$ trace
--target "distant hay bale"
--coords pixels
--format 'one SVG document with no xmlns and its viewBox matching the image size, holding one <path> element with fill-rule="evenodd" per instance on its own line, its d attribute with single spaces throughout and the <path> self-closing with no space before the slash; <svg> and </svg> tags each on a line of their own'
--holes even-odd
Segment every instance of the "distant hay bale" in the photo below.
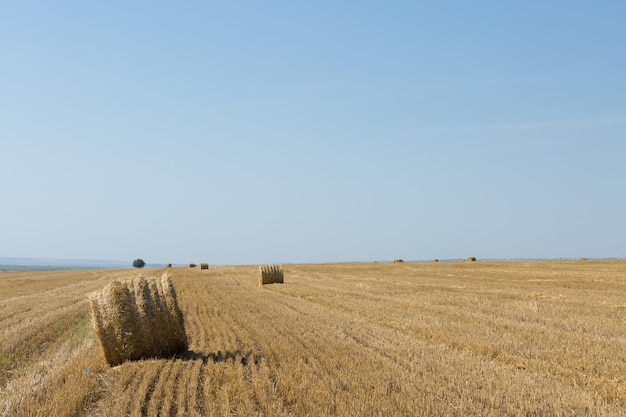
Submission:
<svg viewBox="0 0 626 417">
<path fill-rule="evenodd" d="M 581 257 L 580 260 L 582 261 L 586 261 L 589 260 L 585 257 Z"/>
<path fill-rule="evenodd" d="M 171 262 L 170 264 L 169 262 L 166 266 L 167 268 L 171 268 L 172 266 Z"/>
<path fill-rule="evenodd" d="M 469 263 L 470 262 L 475 262 L 477 261 L 476 257 L 472 257 L 474 256 L 468 258 Z"/>
<path fill-rule="evenodd" d="M 264 266 L 259 266 L 259 284 L 260 286 L 268 284 L 279 283 L 284 283 L 284 276 L 282 268 L 280 265 L 266 265 Z"/>
<path fill-rule="evenodd" d="M 203 270 L 208 270 L 209 268 L 209 264 L 207 263 L 201 263 L 200 265 L 200 269 Z"/>
<path fill-rule="evenodd" d="M 182 313 L 178 306 L 175 290 L 168 275 L 164 274 L 161 278 L 146 278 L 142 276 L 123 281 L 114 281 L 105 286 L 102 291 L 92 293 L 89 298 L 92 323 L 106 362 L 113 367 L 126 361 L 150 357 L 167 356 L 186 351 L 188 344 Z"/>
<path fill-rule="evenodd" d="M 439 260 L 437 259 L 433 259 L 432 263 L 433 262 L 439 262 Z"/>
<path fill-rule="evenodd" d="M 394 259 L 393 263 L 403 263 L 404 261 L 402 259 L 398 258 L 399 259 Z"/>
<path fill-rule="evenodd" d="M 194 263 L 190 263 L 189 266 L 189 268 L 195 268 L 197 265 Z"/>
</svg>

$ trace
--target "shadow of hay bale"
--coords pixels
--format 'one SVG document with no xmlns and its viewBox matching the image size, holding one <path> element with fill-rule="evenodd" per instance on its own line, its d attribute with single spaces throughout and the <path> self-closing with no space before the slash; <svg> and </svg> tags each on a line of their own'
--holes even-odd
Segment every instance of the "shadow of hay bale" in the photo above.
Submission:
<svg viewBox="0 0 626 417">
<path fill-rule="evenodd" d="M 239 363 L 243 365 L 253 364 L 256 365 L 261 361 L 262 357 L 261 353 L 254 353 L 251 351 L 244 352 L 240 350 L 223 352 L 220 350 L 207 354 L 197 352 L 189 350 L 176 357 L 176 360 L 187 361 L 202 361 L 203 365 L 209 362 L 216 363 L 233 363 L 231 364 Z"/>
<path fill-rule="evenodd" d="M 125 361 L 151 357 L 163 357 L 186 351 L 188 347 L 188 341 L 185 333 L 182 313 L 178 306 L 175 290 L 168 275 L 164 274 L 161 278 L 146 278 L 141 276 L 125 281 L 112 281 L 102 291 L 93 293 L 89 296 L 92 323 L 106 361 L 111 366 L 119 365 Z"/>
</svg>

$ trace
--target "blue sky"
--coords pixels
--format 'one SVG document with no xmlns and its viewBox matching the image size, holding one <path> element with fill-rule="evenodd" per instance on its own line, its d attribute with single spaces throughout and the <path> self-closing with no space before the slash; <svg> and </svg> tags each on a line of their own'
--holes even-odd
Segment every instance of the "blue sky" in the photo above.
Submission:
<svg viewBox="0 0 626 417">
<path fill-rule="evenodd" d="M 150 263 L 206 261 L 217 264 L 285 263 L 447 258 L 626 257 L 626 3 L 621 1 L 431 2 L 249 2 L 105 2 L 21 2 L 0 3 L 0 256 L 130 260 L 140 257 Z"/>
</svg>

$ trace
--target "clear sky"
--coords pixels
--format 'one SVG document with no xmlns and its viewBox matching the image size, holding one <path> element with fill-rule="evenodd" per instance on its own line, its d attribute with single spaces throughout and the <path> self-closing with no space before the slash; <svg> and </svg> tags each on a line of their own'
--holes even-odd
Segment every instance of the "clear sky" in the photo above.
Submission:
<svg viewBox="0 0 626 417">
<path fill-rule="evenodd" d="M 148 262 L 235 264 L 439 259 L 468 257 L 495 258 L 626 257 L 626 1 L 483 1 L 282 2 L 278 1 L 165 2 L 157 1 L 9 1 L 0 3 L 0 256 L 129 260 L 141 258 Z"/>
</svg>

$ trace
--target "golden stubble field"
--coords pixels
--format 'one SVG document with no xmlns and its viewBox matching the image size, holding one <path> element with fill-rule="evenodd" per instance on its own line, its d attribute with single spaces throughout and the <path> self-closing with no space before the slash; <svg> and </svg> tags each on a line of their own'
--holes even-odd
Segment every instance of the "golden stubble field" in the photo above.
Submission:
<svg viewBox="0 0 626 417">
<path fill-rule="evenodd" d="M 190 341 L 189 351 L 172 358 L 152 358 L 110 367 L 105 364 L 89 322 L 87 295 L 116 278 L 136 276 L 160 276 L 166 269 L 19 273 L 0 273 L 0 416 L 624 416 L 626 412 L 626 261 L 540 261 L 530 262 L 386 263 L 307 265 L 284 265 L 285 283 L 258 287 L 257 266 L 210 267 L 209 271 L 176 267 L 170 271 Z"/>
</svg>

